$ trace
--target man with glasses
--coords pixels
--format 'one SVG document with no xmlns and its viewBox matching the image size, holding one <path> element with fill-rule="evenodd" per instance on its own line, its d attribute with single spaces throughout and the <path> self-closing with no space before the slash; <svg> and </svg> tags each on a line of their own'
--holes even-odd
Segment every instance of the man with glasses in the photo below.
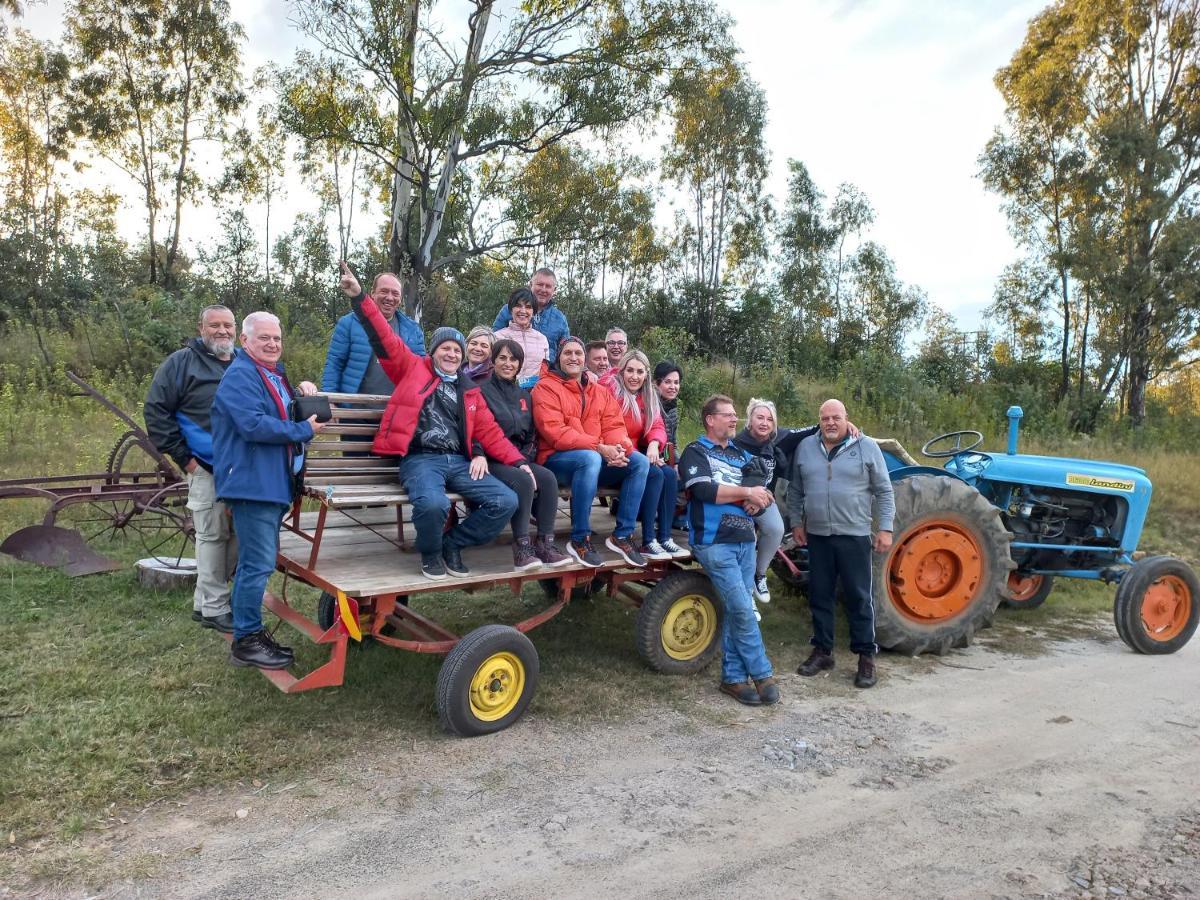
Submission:
<svg viewBox="0 0 1200 900">
<path fill-rule="evenodd" d="M 737 430 L 738 420 L 731 397 L 713 394 L 704 403 L 701 416 L 705 434 L 686 448 L 679 462 L 682 483 L 688 494 L 688 522 L 691 551 L 709 576 L 723 603 L 722 632 L 723 655 L 720 691 L 749 706 L 770 705 L 779 702 L 780 694 L 754 613 L 752 595 L 756 555 L 754 523 L 751 516 L 775 501 L 766 487 L 742 485 L 751 478 L 752 456 L 731 441 Z"/>
<path fill-rule="evenodd" d="M 627 349 L 628 341 L 626 331 L 615 327 L 608 330 L 605 339 L 605 345 L 609 360 L 610 367 L 616 367 L 620 359 Z"/>
</svg>

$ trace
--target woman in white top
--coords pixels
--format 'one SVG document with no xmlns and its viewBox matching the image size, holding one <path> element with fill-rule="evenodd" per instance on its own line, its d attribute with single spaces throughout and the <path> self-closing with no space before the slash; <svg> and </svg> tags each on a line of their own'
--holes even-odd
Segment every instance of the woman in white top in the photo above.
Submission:
<svg viewBox="0 0 1200 900">
<path fill-rule="evenodd" d="M 546 336 L 532 326 L 532 322 L 537 300 L 528 287 L 520 287 L 513 291 L 508 298 L 508 306 L 511 316 L 511 324 L 495 332 L 496 339 L 510 339 L 519 344 L 524 352 L 524 360 L 517 377 L 521 387 L 528 389 L 537 383 L 543 361 L 549 359 L 549 344 Z"/>
</svg>

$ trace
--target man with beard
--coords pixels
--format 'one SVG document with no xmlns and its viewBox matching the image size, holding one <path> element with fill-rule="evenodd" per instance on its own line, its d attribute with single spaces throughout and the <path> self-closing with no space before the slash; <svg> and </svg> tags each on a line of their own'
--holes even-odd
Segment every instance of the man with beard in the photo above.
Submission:
<svg viewBox="0 0 1200 900">
<path fill-rule="evenodd" d="M 193 599 L 193 619 L 205 627 L 232 634 L 229 583 L 237 561 L 237 545 L 224 504 L 215 498 L 210 411 L 217 387 L 233 357 L 236 328 L 233 313 L 223 305 L 209 305 L 201 311 L 198 336 L 166 359 L 157 370 L 145 401 L 144 416 L 149 436 L 158 450 L 172 458 L 185 474 L 188 486 L 188 508 L 191 512 L 195 532 L 197 579 Z"/>
</svg>

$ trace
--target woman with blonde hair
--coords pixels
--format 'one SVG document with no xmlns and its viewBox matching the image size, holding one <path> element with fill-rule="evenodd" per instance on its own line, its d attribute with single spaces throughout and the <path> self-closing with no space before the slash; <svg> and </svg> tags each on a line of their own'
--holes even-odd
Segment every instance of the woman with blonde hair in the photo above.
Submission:
<svg viewBox="0 0 1200 900">
<path fill-rule="evenodd" d="M 477 325 L 468 333 L 466 341 L 466 357 L 463 372 L 478 384 L 484 382 L 490 377 L 493 370 L 492 349 L 496 337 L 491 328 L 481 325 Z"/>
<path fill-rule="evenodd" d="M 689 555 L 670 537 L 679 477 L 674 467 L 668 464 L 664 454 L 667 437 L 660 401 L 647 356 L 641 350 L 629 349 L 619 359 L 616 366 L 601 375 L 600 384 L 608 388 L 620 404 L 626 430 L 635 447 L 645 454 L 650 464 L 638 516 L 642 529 L 641 555 L 650 559 L 667 559 Z"/>
</svg>

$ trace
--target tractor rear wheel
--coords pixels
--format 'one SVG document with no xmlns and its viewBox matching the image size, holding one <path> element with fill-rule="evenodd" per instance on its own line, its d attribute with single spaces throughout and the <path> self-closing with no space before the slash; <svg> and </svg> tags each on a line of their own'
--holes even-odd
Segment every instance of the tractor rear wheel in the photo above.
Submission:
<svg viewBox="0 0 1200 900">
<path fill-rule="evenodd" d="M 1190 566 L 1181 560 L 1164 556 L 1154 556 L 1137 561 L 1125 574 L 1119 583 L 1114 604 L 1114 618 L 1118 634 L 1131 649 L 1144 654 L 1166 654 L 1175 652 L 1188 643 L 1200 623 L 1200 581 Z"/>
<path fill-rule="evenodd" d="M 1000 511 L 964 482 L 948 476 L 918 475 L 894 483 L 896 511 L 892 548 L 886 553 L 874 555 L 874 580 L 876 640 L 881 647 L 913 655 L 928 652 L 942 654 L 952 647 L 966 646 L 977 631 L 991 625 L 997 606 L 1006 594 L 1009 572 L 1015 567 L 1010 552 L 1011 535 L 1002 524 Z"/>
<path fill-rule="evenodd" d="M 1054 586 L 1054 576 L 1038 575 L 1014 571 L 1008 576 L 1008 595 L 1000 602 L 1003 607 L 1019 610 L 1030 610 L 1042 606 Z"/>
</svg>

